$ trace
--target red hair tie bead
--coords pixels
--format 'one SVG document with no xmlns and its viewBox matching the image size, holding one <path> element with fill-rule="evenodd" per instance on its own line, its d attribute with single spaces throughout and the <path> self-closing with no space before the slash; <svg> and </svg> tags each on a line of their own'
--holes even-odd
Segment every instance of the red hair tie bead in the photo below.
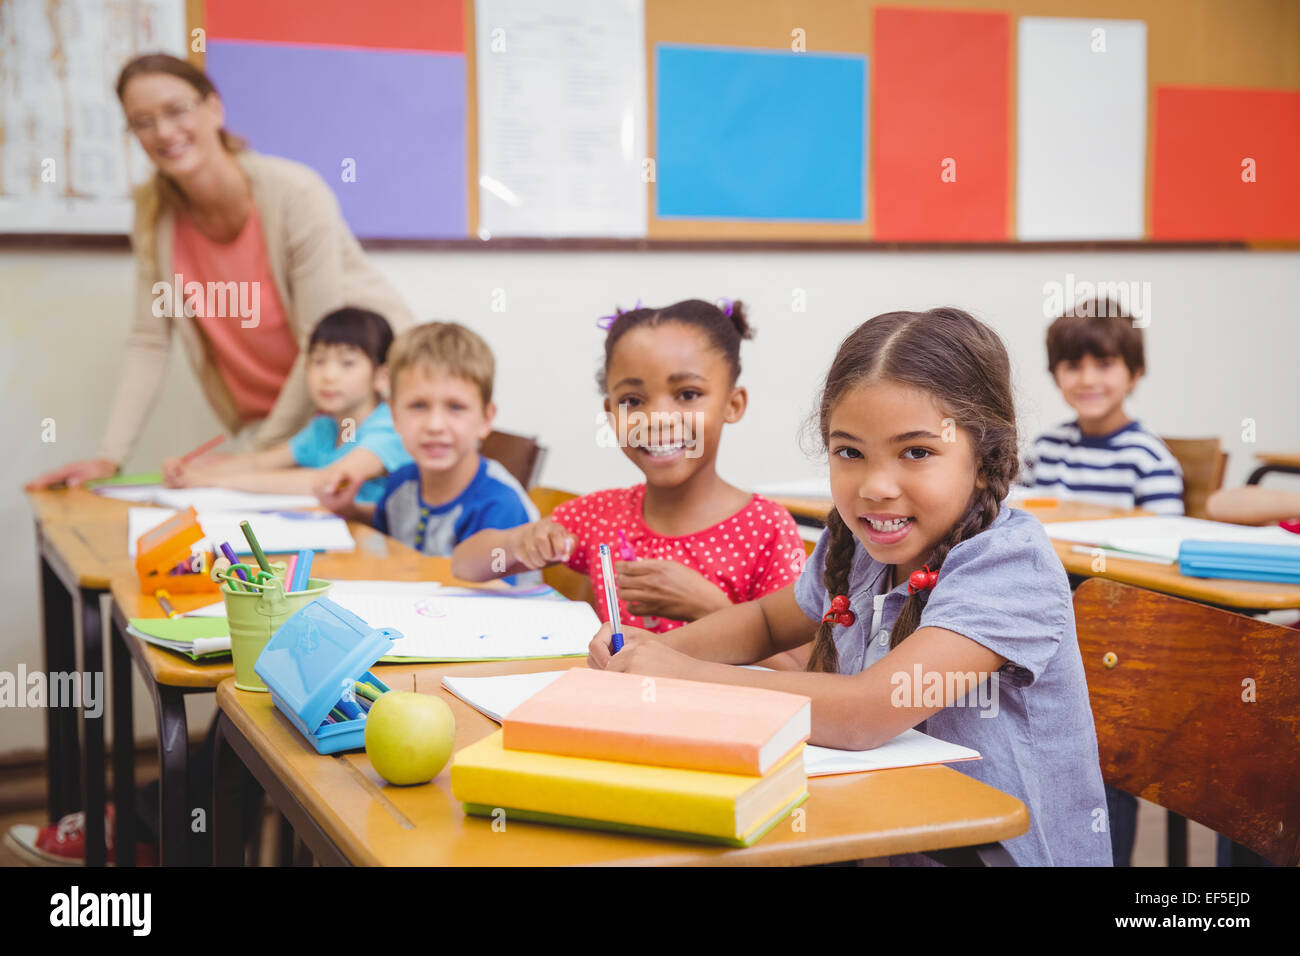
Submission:
<svg viewBox="0 0 1300 956">
<path fill-rule="evenodd" d="M 920 570 L 914 571 L 909 577 L 908 594 L 914 594 L 918 591 L 932 589 L 937 583 L 938 571 L 931 571 L 927 564 Z"/>
<path fill-rule="evenodd" d="M 838 595 L 832 599 L 830 609 L 822 619 L 822 623 L 837 623 L 844 626 L 850 626 L 855 622 L 856 616 L 849 608 L 849 598 L 844 595 Z"/>
</svg>

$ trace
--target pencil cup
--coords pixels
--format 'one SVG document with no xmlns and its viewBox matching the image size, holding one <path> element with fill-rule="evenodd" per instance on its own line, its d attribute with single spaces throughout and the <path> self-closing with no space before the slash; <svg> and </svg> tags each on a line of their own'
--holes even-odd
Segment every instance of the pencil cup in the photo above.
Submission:
<svg viewBox="0 0 1300 956">
<path fill-rule="evenodd" d="M 251 585 L 256 591 L 233 590 L 228 582 L 222 584 L 222 590 L 229 625 L 237 689 L 264 692 L 267 688 L 253 669 L 259 656 L 275 632 L 295 612 L 316 599 L 328 595 L 332 582 L 311 578 L 306 590 L 285 594 L 283 580 L 285 565 L 276 563 L 272 567 L 277 575 L 277 579 L 264 585 Z"/>
</svg>

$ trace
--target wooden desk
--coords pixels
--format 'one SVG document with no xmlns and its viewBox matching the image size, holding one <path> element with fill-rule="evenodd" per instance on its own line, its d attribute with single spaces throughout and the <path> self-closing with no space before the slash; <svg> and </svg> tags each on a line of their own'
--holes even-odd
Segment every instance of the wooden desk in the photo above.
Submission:
<svg viewBox="0 0 1300 956">
<path fill-rule="evenodd" d="M 1106 554 L 1104 571 L 1093 570 L 1094 558 L 1090 553 L 1075 553 L 1071 542 L 1053 541 L 1054 548 L 1068 573 L 1077 577 L 1103 577 L 1242 613 L 1257 613 L 1274 610 L 1300 608 L 1300 586 L 1239 580 L 1197 578 L 1181 574 L 1176 565 L 1163 565 L 1119 558 Z M 1141 516 L 1149 513 L 1141 510 L 1121 510 L 1079 501 L 1061 501 L 1051 506 L 1021 503 L 1010 506 L 1026 511 L 1045 523 L 1068 521 Z M 772 498 L 805 523 L 822 519 L 833 505 L 830 499 Z M 1300 473 L 1300 456 L 1294 456 L 1298 464 L 1296 473 Z"/>
<path fill-rule="evenodd" d="M 1006 853 L 997 843 L 1025 833 L 1029 826 L 1028 810 L 1021 801 L 948 767 L 935 766 L 812 778 L 803 812 L 776 827 L 751 848 L 732 849 L 589 830 L 507 821 L 505 831 L 493 830 L 493 821 L 467 817 L 451 794 L 449 767 L 429 784 L 411 787 L 387 786 L 362 751 L 320 756 L 274 707 L 268 695 L 240 691 L 227 679 L 218 687 L 219 723 L 213 805 L 214 849 L 217 865 L 241 865 L 242 853 L 240 796 L 246 774 L 250 772 L 321 864 L 432 866 L 571 865 L 803 865 L 960 847 L 977 847 L 993 858 Z M 441 688 L 441 676 L 450 672 L 465 676 L 546 671 L 582 665 L 582 661 L 535 660 L 465 664 L 385 665 L 381 677 L 395 689 L 437 693 L 449 704 L 456 720 L 456 751 L 498 729 L 496 724 Z M 796 832 L 793 820 L 801 820 L 805 830 Z"/>
<path fill-rule="evenodd" d="M 34 515 L 41 591 L 42 635 L 45 672 L 104 672 L 103 622 L 100 599 L 115 578 L 134 575 L 134 564 L 125 554 L 129 503 L 99 496 L 81 487 L 67 490 L 28 492 Z M 47 804 L 51 823 L 80 808 L 86 811 L 86 864 L 92 866 L 106 864 L 103 817 L 105 752 L 103 715 L 93 719 L 71 708 L 51 707 L 47 709 Z M 374 558 L 398 557 L 409 563 L 420 555 L 368 527 L 352 525 L 358 551 L 335 556 L 339 565 L 317 564 L 342 577 L 364 577 L 372 573 Z M 121 669 L 129 677 L 129 666 Z"/>
<path fill-rule="evenodd" d="M 112 581 L 113 724 L 115 740 L 134 740 L 131 664 L 138 666 L 155 705 L 160 763 L 159 822 L 160 859 L 163 865 L 183 865 L 192 861 L 186 851 L 190 841 L 189 814 L 196 801 L 187 799 L 189 755 L 185 697 L 194 693 L 210 693 L 234 672 L 231 660 L 195 661 L 130 636 L 125 629 L 131 618 L 163 616 L 153 596 L 140 593 L 138 578 L 133 571 Z M 433 580 L 467 586 L 450 575 L 450 559 L 425 556 L 365 525 L 349 524 L 358 548 L 352 552 L 324 553 L 316 556 L 312 575 L 327 579 Z M 114 758 L 114 799 L 118 806 L 134 806 L 134 750 L 117 746 Z M 135 821 L 132 813 L 118 813 L 115 819 L 115 843 L 119 866 L 135 865 Z M 171 602 L 181 614 L 221 599 L 219 595 L 175 595 Z"/>
<path fill-rule="evenodd" d="M 1259 483 L 1265 475 L 1271 472 L 1277 472 L 1300 475 L 1300 454 L 1260 453 L 1255 456 L 1261 463 L 1251 474 L 1247 480 L 1246 485 L 1254 485 Z"/>
</svg>

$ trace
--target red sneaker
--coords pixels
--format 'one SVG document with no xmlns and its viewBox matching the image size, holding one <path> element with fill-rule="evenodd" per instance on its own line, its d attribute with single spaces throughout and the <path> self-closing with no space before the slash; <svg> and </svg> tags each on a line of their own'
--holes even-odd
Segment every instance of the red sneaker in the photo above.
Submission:
<svg viewBox="0 0 1300 956">
<path fill-rule="evenodd" d="M 16 825 L 11 827 L 4 837 L 5 846 L 30 865 L 39 866 L 83 866 L 85 861 L 85 813 L 79 811 L 65 816 L 57 823 L 38 828 L 31 825 Z M 115 863 L 114 842 L 114 807 L 110 803 L 105 810 L 106 849 L 109 866 Z M 158 854 L 156 844 L 137 843 L 137 866 L 158 866 Z"/>
</svg>

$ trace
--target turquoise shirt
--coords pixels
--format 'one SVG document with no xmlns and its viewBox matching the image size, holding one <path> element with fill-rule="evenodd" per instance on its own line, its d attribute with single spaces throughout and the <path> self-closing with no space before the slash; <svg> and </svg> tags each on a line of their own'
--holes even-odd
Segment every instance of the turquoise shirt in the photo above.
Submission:
<svg viewBox="0 0 1300 956">
<path fill-rule="evenodd" d="M 340 460 L 358 447 L 366 448 L 378 457 L 389 474 L 413 462 L 394 428 L 391 412 L 387 403 L 381 403 L 356 428 L 351 440 L 338 443 L 339 430 L 334 419 L 327 415 L 319 415 L 312 419 L 305 428 L 290 439 L 289 445 L 296 464 L 306 468 L 325 468 Z M 386 475 L 366 480 L 354 499 L 359 504 L 377 503 L 383 495 L 386 483 Z"/>
</svg>

